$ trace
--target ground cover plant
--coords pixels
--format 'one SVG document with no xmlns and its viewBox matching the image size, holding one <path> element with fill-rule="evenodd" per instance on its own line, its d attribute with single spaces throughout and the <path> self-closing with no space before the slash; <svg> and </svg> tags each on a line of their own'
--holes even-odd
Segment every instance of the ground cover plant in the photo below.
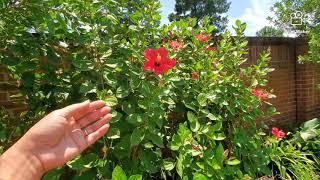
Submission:
<svg viewBox="0 0 320 180">
<path fill-rule="evenodd" d="M 265 140 L 267 147 L 271 147 L 272 151 L 270 154 L 271 163 L 270 164 L 273 171 L 273 176 L 278 178 L 287 179 L 309 179 L 311 180 L 319 178 L 319 169 L 320 165 L 319 156 L 319 124 L 320 123 L 319 119 L 313 119 L 302 124 L 302 126 L 293 133 L 287 133 L 277 128 L 273 128 L 272 132 L 273 136 L 267 136 Z"/>
</svg>

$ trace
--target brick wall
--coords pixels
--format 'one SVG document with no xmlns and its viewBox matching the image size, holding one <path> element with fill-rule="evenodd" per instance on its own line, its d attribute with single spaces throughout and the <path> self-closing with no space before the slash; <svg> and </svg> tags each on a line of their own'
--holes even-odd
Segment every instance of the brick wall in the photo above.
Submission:
<svg viewBox="0 0 320 180">
<path fill-rule="evenodd" d="M 303 64 L 297 64 L 297 70 L 296 68 L 297 76 L 296 82 L 297 84 L 297 121 L 300 122 L 307 119 L 311 119 L 319 116 L 320 112 L 320 87 L 318 86 L 320 83 L 320 65 L 316 65 L 311 63 L 305 63 Z M 300 55 L 307 54 L 308 50 L 307 46 L 301 41 L 296 41 L 296 54 Z"/>
<path fill-rule="evenodd" d="M 10 77 L 8 72 L 5 67 L 0 64 L 0 107 L 4 107 L 6 109 L 10 110 L 12 113 L 17 114 L 18 114 L 26 110 L 26 105 L 24 101 L 24 98 L 19 97 L 15 97 L 13 96 L 19 93 L 18 87 L 18 83 Z M 1 120 L 1 116 L 0 118 Z"/>
<path fill-rule="evenodd" d="M 320 90 L 316 87 L 319 82 L 320 85 L 320 66 L 312 64 L 301 64 L 297 62 L 297 56 L 307 53 L 308 49 L 307 43 L 304 39 L 281 38 L 261 38 L 249 37 L 249 50 L 248 63 L 254 63 L 262 51 L 271 48 L 271 67 L 275 68 L 275 71 L 270 74 L 268 88 L 269 90 L 273 89 L 274 93 L 277 97 L 272 102 L 281 114 L 273 117 L 270 121 L 271 124 L 276 124 L 281 125 L 290 124 L 294 125 L 309 119 L 320 116 Z M 0 105 L 17 113 L 22 111 L 26 108 L 21 98 L 12 98 L 10 96 L 18 92 L 16 82 L 10 79 L 4 67 L 0 66 Z"/>
<path fill-rule="evenodd" d="M 258 57 L 260 52 L 269 48 L 271 49 L 271 59 L 270 66 L 276 70 L 271 73 L 268 78 L 269 80 L 268 89 L 273 91 L 277 98 L 271 101 L 280 113 L 280 114 L 273 117 L 270 121 L 271 124 L 286 125 L 290 124 L 292 125 L 296 125 L 302 122 L 316 117 L 320 117 L 320 89 L 317 88 L 317 84 L 320 83 L 320 66 L 318 65 L 308 63 L 302 64 L 298 62 L 298 56 L 306 54 L 308 51 L 308 46 L 306 40 L 299 38 L 295 39 L 291 38 L 261 38 L 249 37 L 249 63 L 254 63 Z"/>
</svg>

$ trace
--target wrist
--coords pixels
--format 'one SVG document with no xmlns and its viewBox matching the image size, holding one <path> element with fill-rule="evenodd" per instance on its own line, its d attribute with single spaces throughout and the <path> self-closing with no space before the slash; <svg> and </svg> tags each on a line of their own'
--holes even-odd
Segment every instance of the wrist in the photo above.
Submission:
<svg viewBox="0 0 320 180">
<path fill-rule="evenodd" d="M 18 142 L 14 145 L 3 154 L 0 158 L 0 179 L 2 178 L 10 180 L 13 179 L 41 179 L 41 178 L 45 172 L 40 160 L 34 155 L 32 151 L 27 148 L 22 147 L 20 146 L 20 142 Z"/>
</svg>

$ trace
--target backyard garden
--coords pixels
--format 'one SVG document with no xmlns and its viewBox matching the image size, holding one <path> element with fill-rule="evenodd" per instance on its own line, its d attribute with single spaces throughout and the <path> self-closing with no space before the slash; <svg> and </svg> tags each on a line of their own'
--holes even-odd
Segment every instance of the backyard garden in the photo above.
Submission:
<svg viewBox="0 0 320 180">
<path fill-rule="evenodd" d="M 64 0 L 0 0 L 0 63 L 10 75 L 8 81 L 17 83 L 18 91 L 10 97 L 22 100 L 25 104 L 23 110 L 14 113 L 4 106 L 0 111 L 0 155 L 12 145 L 31 127 L 48 113 L 71 104 L 89 100 L 103 100 L 112 110 L 112 118 L 108 133 L 80 155 L 63 166 L 45 173 L 44 180 L 75 179 L 123 180 L 162 179 L 204 180 L 219 179 L 281 179 L 318 180 L 320 175 L 320 125 L 319 114 L 311 119 L 305 119 L 299 123 L 283 125 L 268 121 L 273 117 L 281 114 L 273 104 L 278 95 L 269 86 L 270 74 L 277 69 L 269 65 L 273 54 L 271 48 L 264 49 L 253 63 L 248 63 L 248 42 L 245 32 L 247 23 L 237 20 L 233 25 L 232 30 L 224 29 L 222 25 L 213 21 L 210 15 L 198 17 L 183 17 L 177 13 L 171 15 L 172 22 L 165 24 L 160 23 L 160 2 L 153 0 Z M 300 35 L 306 38 L 309 43 L 308 53 L 299 58 L 299 63 L 308 63 L 316 65 L 319 61 L 320 35 L 320 13 L 318 0 L 282 0 L 274 5 L 275 16 L 269 21 L 275 21 L 277 28 L 304 30 Z M 282 27 L 290 20 L 284 16 L 298 10 L 312 15 L 312 21 L 297 27 Z"/>
</svg>

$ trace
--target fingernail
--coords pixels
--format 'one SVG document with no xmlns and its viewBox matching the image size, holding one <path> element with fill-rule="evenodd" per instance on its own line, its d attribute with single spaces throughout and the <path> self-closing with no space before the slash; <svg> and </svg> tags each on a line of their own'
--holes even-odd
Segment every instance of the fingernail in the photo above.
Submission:
<svg viewBox="0 0 320 180">
<path fill-rule="evenodd" d="M 107 106 L 104 106 L 103 109 L 102 107 L 100 111 L 103 113 L 109 113 L 111 110 L 111 108 Z"/>
<path fill-rule="evenodd" d="M 90 100 L 87 100 L 82 103 L 90 103 Z"/>
<path fill-rule="evenodd" d="M 112 107 L 107 106 L 106 105 L 106 109 L 109 111 L 113 110 L 110 108 Z"/>
</svg>

